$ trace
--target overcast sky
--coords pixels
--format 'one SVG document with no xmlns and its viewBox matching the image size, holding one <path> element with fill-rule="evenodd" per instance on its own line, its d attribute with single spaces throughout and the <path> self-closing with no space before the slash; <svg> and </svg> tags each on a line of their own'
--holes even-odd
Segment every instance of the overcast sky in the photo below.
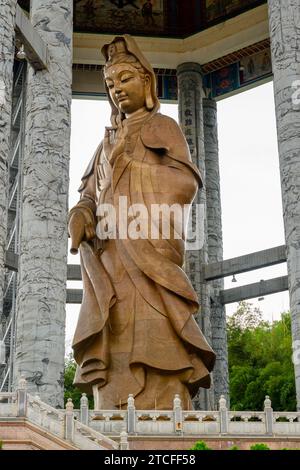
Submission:
<svg viewBox="0 0 300 470">
<path fill-rule="evenodd" d="M 221 186 L 224 259 L 233 257 L 284 244 L 284 237 L 276 129 L 272 82 L 218 102 L 218 121 Z M 102 138 L 105 125 L 109 125 L 110 108 L 108 102 L 95 100 L 73 100 L 72 109 L 72 120 L 69 204 L 71 208 L 78 200 L 77 188 L 80 184 L 80 179 L 95 149 Z M 288 310 L 289 306 L 288 293 L 284 292 L 265 297 L 262 301 L 251 298 L 250 302 L 261 309 L 265 318 L 270 321 L 278 319 L 281 312 Z M 235 276 L 238 283 L 232 283 L 232 277 L 225 279 L 225 289 L 276 277 L 286 275 L 286 264 L 276 266 Z M 67 316 L 66 339 L 68 351 L 71 342 L 79 310 L 78 305 L 67 305 Z M 177 119 L 177 105 L 162 105 L 161 112 Z M 227 315 L 235 311 L 237 304 L 232 304 L 226 307 Z M 68 263 L 79 263 L 79 257 L 70 255 Z M 78 288 L 82 286 L 80 282 L 68 282 L 69 287 Z"/>
</svg>

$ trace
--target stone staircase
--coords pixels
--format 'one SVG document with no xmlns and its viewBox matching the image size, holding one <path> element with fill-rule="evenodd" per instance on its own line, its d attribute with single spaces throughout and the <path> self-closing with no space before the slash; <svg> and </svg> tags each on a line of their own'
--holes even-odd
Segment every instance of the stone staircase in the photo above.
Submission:
<svg viewBox="0 0 300 470">
<path fill-rule="evenodd" d="M 5 440 L 1 435 L 1 429 L 8 426 L 12 427 L 18 423 L 19 428 L 21 422 L 24 427 L 28 424 L 34 426 L 35 432 L 42 433 L 47 436 L 50 441 L 57 440 L 61 443 L 61 448 L 77 449 L 84 450 L 106 450 L 127 449 L 128 445 L 125 432 L 121 433 L 119 439 L 121 444 L 86 425 L 78 421 L 73 411 L 73 402 L 69 399 L 65 410 L 58 410 L 41 401 L 38 396 L 33 396 L 27 393 L 25 380 L 21 378 L 16 392 L 9 393 L 9 392 L 0 393 L 0 440 L 3 440 L 5 450 Z M 10 434 L 10 440 L 14 442 L 14 436 Z"/>
</svg>

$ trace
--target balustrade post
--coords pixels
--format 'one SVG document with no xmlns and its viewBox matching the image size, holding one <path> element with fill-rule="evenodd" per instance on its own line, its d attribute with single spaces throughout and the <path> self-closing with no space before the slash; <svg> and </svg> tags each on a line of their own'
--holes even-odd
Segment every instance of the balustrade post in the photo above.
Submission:
<svg viewBox="0 0 300 470">
<path fill-rule="evenodd" d="M 132 434 L 135 433 L 135 402 L 134 398 L 132 394 L 129 394 L 127 404 L 127 430 L 128 434 Z"/>
<path fill-rule="evenodd" d="M 178 394 L 176 394 L 173 401 L 173 411 L 174 425 L 174 429 L 175 433 L 181 433 L 183 432 L 182 413 L 182 405 L 181 400 Z"/>
<path fill-rule="evenodd" d="M 86 395 L 86 393 L 83 393 L 80 400 L 80 422 L 88 426 L 89 422 L 89 404 L 88 399 Z"/>
<path fill-rule="evenodd" d="M 25 378 L 21 377 L 18 383 L 17 394 L 17 416 L 20 417 L 25 417 L 27 412 L 27 383 Z"/>
<path fill-rule="evenodd" d="M 128 435 L 126 431 L 122 431 L 120 434 L 120 440 L 119 449 L 122 450 L 129 450 Z"/>
<path fill-rule="evenodd" d="M 264 404 L 265 420 L 266 434 L 268 435 L 272 435 L 273 433 L 273 413 L 272 404 L 269 396 L 266 396 L 265 399 Z"/>
<path fill-rule="evenodd" d="M 220 433 L 223 434 L 228 434 L 228 412 L 226 400 L 224 395 L 221 395 L 219 402 L 220 425 Z"/>
<path fill-rule="evenodd" d="M 70 440 L 68 441 L 73 441 L 74 435 L 74 406 L 71 398 L 68 398 L 66 406 L 65 419 L 65 439 Z"/>
</svg>

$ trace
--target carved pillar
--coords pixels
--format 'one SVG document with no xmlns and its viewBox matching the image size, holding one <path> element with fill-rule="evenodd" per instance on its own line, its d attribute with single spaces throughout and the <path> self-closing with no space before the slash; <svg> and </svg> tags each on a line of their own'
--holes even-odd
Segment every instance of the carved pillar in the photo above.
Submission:
<svg viewBox="0 0 300 470">
<path fill-rule="evenodd" d="M 27 379 L 29 393 L 40 394 L 41 399 L 55 407 L 63 407 L 64 367 L 65 315 L 67 260 L 67 212 L 69 165 L 70 117 L 72 66 L 72 0 L 31 0 L 31 21 L 48 47 L 48 70 L 35 72 L 32 68 L 28 72 L 23 190 L 22 209 L 21 246 L 19 268 L 19 285 L 17 301 L 17 328 L 15 370 L 15 378 L 22 375 Z"/>
<path fill-rule="evenodd" d="M 268 0 L 272 60 L 274 79 L 274 86 L 279 154 L 285 234 L 287 250 L 287 256 L 293 343 L 294 353 L 294 361 L 297 401 L 297 406 L 300 410 L 300 360 L 299 356 L 300 334 L 300 175 L 300 108 L 299 97 L 300 55 L 299 51 L 300 43 L 300 0 Z"/>
<path fill-rule="evenodd" d="M 214 100 L 203 98 L 204 137 L 205 155 L 206 189 L 207 219 L 207 231 L 208 263 L 222 261 L 223 255 L 222 223 L 221 210 L 219 159 L 217 117 L 217 106 Z M 226 315 L 225 307 L 219 301 L 219 297 L 220 291 L 224 289 L 224 281 L 221 279 L 210 282 L 210 309 L 212 340 L 212 346 L 217 356 L 216 363 L 213 371 L 215 403 L 219 402 L 221 395 L 225 396 L 228 404 L 229 402 L 228 352 L 227 348 Z"/>
<path fill-rule="evenodd" d="M 202 281 L 202 266 L 208 262 L 207 241 L 206 198 L 205 167 L 204 136 L 203 125 L 203 114 L 202 99 L 203 95 L 201 67 L 198 63 L 185 63 L 178 66 L 177 70 L 178 82 L 178 90 L 179 120 L 189 146 L 191 155 L 194 162 L 200 170 L 202 175 L 204 186 L 202 190 L 198 192 L 194 205 L 199 203 L 204 209 L 204 220 L 201 220 L 201 225 L 204 226 L 204 236 L 203 245 L 201 249 L 187 251 L 185 267 L 187 273 L 198 295 L 200 303 L 200 310 L 196 318 L 199 325 L 210 345 L 212 341 L 210 319 L 210 307 L 208 285 Z M 214 407 L 213 398 L 213 385 L 210 390 L 200 389 L 199 393 L 194 402 L 195 409 L 211 409 Z M 194 210 L 192 214 L 193 225 L 195 226 L 196 222 L 196 215 Z"/>
<path fill-rule="evenodd" d="M 8 185 L 8 157 L 10 153 L 10 141 L 11 119 L 13 73 L 14 51 L 14 39 L 15 35 L 14 31 L 16 4 L 17 0 L 0 0 L 0 9 L 1 13 L 0 18 L 0 318 L 2 314 L 3 303 L 4 269 L 7 229 L 7 207 Z"/>
</svg>

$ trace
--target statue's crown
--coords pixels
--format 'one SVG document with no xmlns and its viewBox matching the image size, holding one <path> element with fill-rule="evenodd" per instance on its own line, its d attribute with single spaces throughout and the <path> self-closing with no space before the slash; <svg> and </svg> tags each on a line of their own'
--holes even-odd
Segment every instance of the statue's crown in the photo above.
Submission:
<svg viewBox="0 0 300 470">
<path fill-rule="evenodd" d="M 128 55 L 125 42 L 122 38 L 120 38 L 110 44 L 107 49 L 108 62 L 113 63 L 117 61 L 123 56 Z"/>
</svg>

